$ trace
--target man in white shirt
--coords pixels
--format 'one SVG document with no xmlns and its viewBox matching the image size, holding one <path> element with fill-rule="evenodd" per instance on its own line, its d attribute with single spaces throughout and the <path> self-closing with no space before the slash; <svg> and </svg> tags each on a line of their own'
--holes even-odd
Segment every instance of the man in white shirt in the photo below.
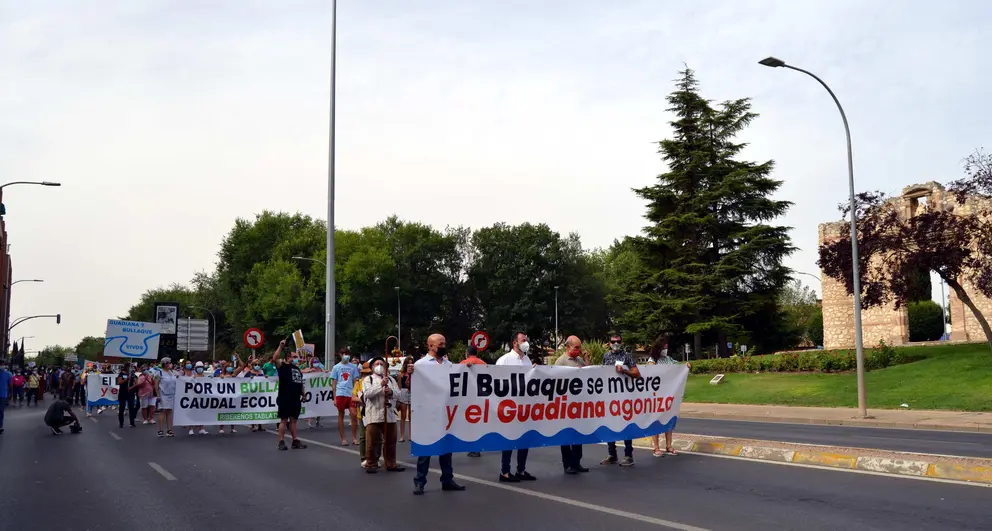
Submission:
<svg viewBox="0 0 992 531">
<path fill-rule="evenodd" d="M 525 448 L 517 450 L 517 467 L 515 475 L 510 473 L 510 463 L 512 456 L 512 450 L 506 450 L 502 452 L 501 472 L 499 478 L 499 482 L 512 483 L 517 483 L 521 481 L 533 481 L 537 479 L 526 471 L 526 463 L 529 450 Z M 516 332 L 511 339 L 511 350 L 499 358 L 496 363 L 497 366 L 520 366 L 533 367 L 533 364 L 527 354 L 529 350 L 529 343 L 527 335 L 521 332 Z"/>
<path fill-rule="evenodd" d="M 428 353 L 414 364 L 414 370 L 430 370 L 430 366 L 452 366 L 446 358 L 447 351 L 445 337 L 440 334 L 432 334 L 427 340 Z M 454 482 L 451 452 L 439 456 L 439 462 L 441 469 L 441 482 L 443 491 L 464 491 L 465 487 Z M 414 481 L 414 495 L 423 495 L 431 460 L 431 456 L 419 456 L 417 462 L 417 471 Z"/>
</svg>

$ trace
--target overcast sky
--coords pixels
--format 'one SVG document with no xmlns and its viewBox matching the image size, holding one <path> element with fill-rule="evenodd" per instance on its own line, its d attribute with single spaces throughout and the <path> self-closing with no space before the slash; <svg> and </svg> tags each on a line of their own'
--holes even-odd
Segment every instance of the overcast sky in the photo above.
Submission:
<svg viewBox="0 0 992 531">
<path fill-rule="evenodd" d="M 337 227 L 355 229 L 392 215 L 441 227 L 543 221 L 562 233 L 579 232 L 586 247 L 603 246 L 642 229 L 644 205 L 630 189 L 650 184 L 665 169 L 653 143 L 669 134 L 665 97 L 684 62 L 697 71 L 704 97 L 719 100 L 750 96 L 760 117 L 744 135 L 751 160 L 775 159 L 781 198 L 796 203 L 785 219 L 800 250 L 786 262 L 796 270 L 815 273 L 817 224 L 839 218 L 835 206 L 848 197 L 843 129 L 835 107 L 819 84 L 796 72 L 759 66 L 756 61 L 771 54 L 820 74 L 846 106 L 853 133 L 857 187 L 896 193 L 908 184 L 958 178 L 963 157 L 989 140 L 992 111 L 985 103 L 992 71 L 986 31 L 992 2 L 794 1 L 340 0 L 338 24 Z M 83 335 L 103 335 L 107 318 L 122 316 L 144 291 L 213 270 L 219 243 L 236 219 L 269 209 L 326 216 L 330 0 L 0 1 L 0 181 L 56 180 L 62 188 L 7 187 L 3 198 L 15 279 L 40 278 L 46 282 L 14 286 L 11 317 L 62 312 L 62 325 L 36 319 L 13 330 L 12 340 L 28 335 L 28 350 L 51 344 L 75 344 Z"/>
</svg>

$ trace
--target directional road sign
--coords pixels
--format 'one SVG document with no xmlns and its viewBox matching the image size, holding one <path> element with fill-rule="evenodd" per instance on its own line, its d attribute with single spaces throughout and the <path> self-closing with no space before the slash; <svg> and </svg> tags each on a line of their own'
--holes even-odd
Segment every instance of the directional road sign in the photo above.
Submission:
<svg viewBox="0 0 992 531">
<path fill-rule="evenodd" d="M 177 349 L 182 351 L 191 352 L 204 352 L 209 351 L 210 337 L 210 330 L 209 321 L 205 319 L 179 319 L 176 324 L 177 338 Z"/>
</svg>

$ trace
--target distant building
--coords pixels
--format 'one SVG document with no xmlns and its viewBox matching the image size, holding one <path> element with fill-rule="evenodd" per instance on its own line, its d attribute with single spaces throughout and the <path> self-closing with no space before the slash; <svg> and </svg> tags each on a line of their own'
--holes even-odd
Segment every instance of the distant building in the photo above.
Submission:
<svg viewBox="0 0 992 531">
<path fill-rule="evenodd" d="M 11 345 L 8 335 L 10 323 L 10 308 L 12 273 L 12 267 L 9 252 L 8 236 L 5 225 L 5 221 L 0 216 L 0 323 L 2 323 L 2 327 L 0 327 L 0 345 L 3 345 L 3 349 L 0 353 L 0 359 L 7 359 L 8 353 Z"/>
</svg>

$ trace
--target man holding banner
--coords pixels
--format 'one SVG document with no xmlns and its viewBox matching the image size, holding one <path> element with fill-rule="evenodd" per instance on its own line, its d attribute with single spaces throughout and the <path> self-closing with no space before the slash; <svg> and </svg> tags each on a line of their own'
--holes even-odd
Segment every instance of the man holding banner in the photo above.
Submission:
<svg viewBox="0 0 992 531">
<path fill-rule="evenodd" d="M 429 371 L 433 368 L 440 367 L 451 367 L 452 365 L 446 358 L 447 351 L 445 337 L 440 334 L 432 334 L 428 339 L 428 354 L 413 364 L 415 373 L 418 366 L 423 370 Z M 441 482 L 443 491 L 464 491 L 465 487 L 454 481 L 452 462 L 452 453 L 448 452 L 439 456 L 439 462 L 441 469 Z M 431 457 L 427 455 L 418 456 L 416 475 L 414 479 L 414 495 L 423 495 L 430 466 Z M 418 388 L 412 386 L 411 392 L 416 395 Z M 421 388 L 419 392 L 424 394 L 425 390 Z"/>
</svg>

